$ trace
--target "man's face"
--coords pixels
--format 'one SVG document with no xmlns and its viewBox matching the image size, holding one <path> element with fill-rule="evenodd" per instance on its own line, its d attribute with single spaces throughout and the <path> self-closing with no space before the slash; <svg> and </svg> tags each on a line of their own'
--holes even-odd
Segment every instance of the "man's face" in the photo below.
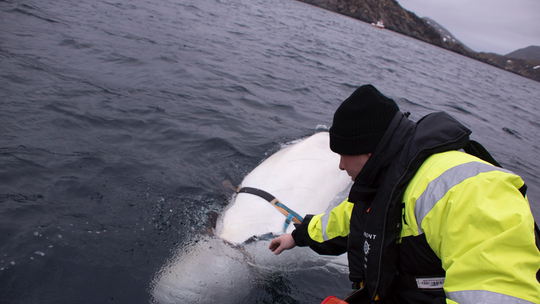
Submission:
<svg viewBox="0 0 540 304">
<path fill-rule="evenodd" d="M 354 181 L 356 177 L 362 169 L 368 160 L 371 155 L 371 153 L 367 154 L 355 155 L 352 156 L 348 155 L 340 155 L 340 162 L 339 166 L 340 170 L 345 170 L 350 177 Z"/>
</svg>

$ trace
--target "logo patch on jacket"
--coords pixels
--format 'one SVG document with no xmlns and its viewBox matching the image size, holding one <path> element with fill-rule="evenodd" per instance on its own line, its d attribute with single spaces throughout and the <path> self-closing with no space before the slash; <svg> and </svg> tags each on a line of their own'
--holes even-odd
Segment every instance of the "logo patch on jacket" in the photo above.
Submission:
<svg viewBox="0 0 540 304">
<path fill-rule="evenodd" d="M 364 245 L 364 254 L 367 256 L 369 252 L 370 248 L 370 246 L 367 240 L 365 240 Z"/>
</svg>

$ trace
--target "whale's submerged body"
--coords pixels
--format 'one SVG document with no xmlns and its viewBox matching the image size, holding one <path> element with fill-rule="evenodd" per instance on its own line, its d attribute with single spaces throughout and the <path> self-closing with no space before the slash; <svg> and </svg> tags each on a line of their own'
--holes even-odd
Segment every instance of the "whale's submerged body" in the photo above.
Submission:
<svg viewBox="0 0 540 304">
<path fill-rule="evenodd" d="M 346 257 L 329 257 L 319 256 L 308 248 L 296 248 L 276 256 L 268 250 L 269 241 L 244 242 L 253 237 L 271 234 L 277 235 L 284 232 L 285 216 L 271 204 L 259 196 L 247 193 L 239 193 L 218 220 L 215 237 L 205 237 L 178 252 L 160 271 L 155 277 L 152 288 L 153 300 L 158 303 L 238 303 L 249 294 L 254 283 L 275 272 L 308 271 L 312 269 L 324 269 L 331 272 L 346 273 Z M 249 187 L 263 190 L 273 195 L 282 203 L 303 217 L 307 214 L 320 214 L 344 199 L 351 181 L 347 174 L 339 169 L 339 156 L 329 149 L 329 137 L 327 132 L 321 132 L 281 149 L 263 162 L 244 178 L 240 187 Z M 293 231 L 292 223 L 285 232 Z"/>
</svg>

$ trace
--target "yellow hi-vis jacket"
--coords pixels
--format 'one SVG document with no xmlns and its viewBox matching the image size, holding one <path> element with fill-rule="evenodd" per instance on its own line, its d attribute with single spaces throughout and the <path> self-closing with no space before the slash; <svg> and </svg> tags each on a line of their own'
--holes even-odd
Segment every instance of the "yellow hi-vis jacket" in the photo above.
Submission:
<svg viewBox="0 0 540 304">
<path fill-rule="evenodd" d="M 445 274 L 443 287 L 448 303 L 540 303 L 540 284 L 537 278 L 540 267 L 540 252 L 535 243 L 534 220 L 526 197 L 519 191 L 525 183 L 520 177 L 507 170 L 501 169 L 468 154 L 456 150 L 432 155 L 422 165 L 408 185 L 403 197 L 404 205 L 400 239 L 418 236 L 424 234 L 429 246 L 441 261 Z M 349 232 L 349 224 L 353 204 L 346 200 L 328 213 L 314 216 L 308 224 L 308 236 L 313 240 L 320 243 L 339 237 L 346 237 Z"/>
</svg>

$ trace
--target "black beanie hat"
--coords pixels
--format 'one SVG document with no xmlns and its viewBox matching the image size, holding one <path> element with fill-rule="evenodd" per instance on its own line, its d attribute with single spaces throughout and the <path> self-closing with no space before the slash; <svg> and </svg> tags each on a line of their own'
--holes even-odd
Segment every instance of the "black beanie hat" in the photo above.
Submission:
<svg viewBox="0 0 540 304">
<path fill-rule="evenodd" d="M 356 155 L 372 153 L 381 139 L 389 125 L 399 108 L 395 102 L 381 93 L 373 85 L 364 85 L 357 89 L 350 97 L 345 100 L 335 112 L 333 120 L 333 124 L 329 131 L 330 135 L 330 149 L 336 153 L 343 155 Z"/>
</svg>

